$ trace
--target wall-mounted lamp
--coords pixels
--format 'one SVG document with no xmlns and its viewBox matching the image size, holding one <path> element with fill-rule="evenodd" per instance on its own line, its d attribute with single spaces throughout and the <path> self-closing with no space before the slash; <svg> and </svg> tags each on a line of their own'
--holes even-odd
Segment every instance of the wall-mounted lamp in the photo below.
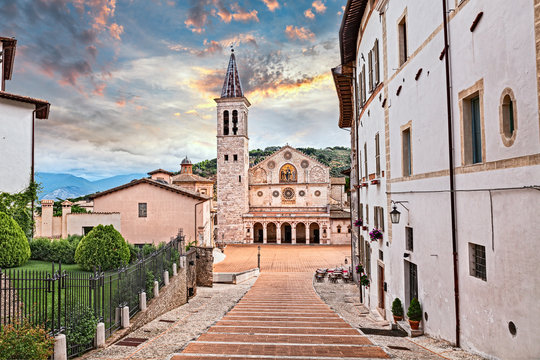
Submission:
<svg viewBox="0 0 540 360">
<path fill-rule="evenodd" d="M 391 220 L 392 224 L 398 224 L 400 220 L 400 216 L 401 214 L 397 209 L 397 204 L 401 205 L 404 208 L 409 212 L 409 209 L 402 204 L 404 203 L 408 203 L 408 201 L 395 201 L 391 200 L 391 202 L 393 205 L 393 209 L 390 213 Z"/>
</svg>

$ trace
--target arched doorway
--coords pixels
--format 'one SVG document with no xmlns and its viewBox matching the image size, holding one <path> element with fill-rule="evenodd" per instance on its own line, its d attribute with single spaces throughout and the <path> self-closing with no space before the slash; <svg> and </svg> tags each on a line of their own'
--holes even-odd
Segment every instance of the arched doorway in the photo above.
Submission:
<svg viewBox="0 0 540 360">
<path fill-rule="evenodd" d="M 284 243 L 292 243 L 292 228 L 290 224 L 288 223 L 283 223 L 281 226 L 281 242 Z"/>
<path fill-rule="evenodd" d="M 276 224 L 272 223 L 269 223 L 267 226 L 267 243 L 277 243 L 277 229 Z"/>
<path fill-rule="evenodd" d="M 263 225 L 260 223 L 255 223 L 253 228 L 253 232 L 254 242 L 257 243 L 263 243 Z"/>
<path fill-rule="evenodd" d="M 298 223 L 296 226 L 296 243 L 306 243 L 306 227 L 304 223 Z"/>
<path fill-rule="evenodd" d="M 310 243 L 315 243 L 319 244 L 320 242 L 320 229 L 319 224 L 315 223 L 312 223 L 310 226 Z"/>
</svg>

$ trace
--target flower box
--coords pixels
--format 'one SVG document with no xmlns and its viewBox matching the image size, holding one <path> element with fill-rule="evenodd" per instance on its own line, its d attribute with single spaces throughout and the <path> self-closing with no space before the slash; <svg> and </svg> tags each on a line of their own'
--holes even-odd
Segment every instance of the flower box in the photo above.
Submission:
<svg viewBox="0 0 540 360">
<path fill-rule="evenodd" d="M 372 181 L 371 179 L 371 184 L 374 185 L 380 184 L 380 180 L 378 179 L 373 179 Z"/>
<path fill-rule="evenodd" d="M 369 233 L 371 241 L 381 240 L 383 239 L 383 235 L 381 231 L 379 229 L 375 228 Z"/>
</svg>

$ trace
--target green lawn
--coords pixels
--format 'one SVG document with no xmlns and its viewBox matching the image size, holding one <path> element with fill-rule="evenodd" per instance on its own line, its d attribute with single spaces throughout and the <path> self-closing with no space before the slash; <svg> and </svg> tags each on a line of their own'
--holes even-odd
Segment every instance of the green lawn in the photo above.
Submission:
<svg viewBox="0 0 540 360">
<path fill-rule="evenodd" d="M 52 267 L 51 262 L 35 260 L 29 260 L 25 265 L 11 269 L 14 270 L 22 270 L 43 271 L 52 272 Z M 67 265 L 62 265 L 62 270 L 70 271 L 75 272 L 87 272 L 80 268 L 78 264 L 71 264 Z M 55 271 L 58 270 L 58 265 L 59 264 L 55 263 Z"/>
</svg>

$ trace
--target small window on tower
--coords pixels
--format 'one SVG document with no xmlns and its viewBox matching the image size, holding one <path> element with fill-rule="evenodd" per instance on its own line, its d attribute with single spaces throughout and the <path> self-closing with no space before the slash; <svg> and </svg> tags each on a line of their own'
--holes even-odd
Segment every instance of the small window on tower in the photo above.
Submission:
<svg viewBox="0 0 540 360">
<path fill-rule="evenodd" d="M 223 114 L 223 125 L 224 123 L 223 134 L 225 135 L 229 135 L 229 111 L 225 110 Z"/>
<path fill-rule="evenodd" d="M 227 161 L 228 161 L 228 155 L 224 155 L 224 160 Z"/>
<path fill-rule="evenodd" d="M 238 161 L 238 155 L 236 154 L 233 155 L 233 160 L 236 161 Z"/>
<path fill-rule="evenodd" d="M 232 115 L 233 134 L 236 135 L 237 135 L 238 129 L 238 112 L 237 110 L 233 110 Z"/>
<path fill-rule="evenodd" d="M 241 175 L 239 175 L 239 182 L 243 181 L 241 179 Z"/>
</svg>

